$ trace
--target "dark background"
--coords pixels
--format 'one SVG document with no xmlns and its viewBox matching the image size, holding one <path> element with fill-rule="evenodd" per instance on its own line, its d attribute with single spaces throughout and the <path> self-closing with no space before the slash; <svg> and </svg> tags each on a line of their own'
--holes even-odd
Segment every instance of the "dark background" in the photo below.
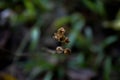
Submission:
<svg viewBox="0 0 120 80">
<path fill-rule="evenodd" d="M 0 80 L 120 80 L 120 0 L 0 0 Z M 52 38 L 54 33 L 55 33 L 59 27 L 64 27 L 66 31 L 66 36 L 68 36 L 71 42 L 62 46 L 67 47 L 71 49 L 72 53 L 68 55 L 55 53 L 56 47 L 62 45 Z"/>
</svg>

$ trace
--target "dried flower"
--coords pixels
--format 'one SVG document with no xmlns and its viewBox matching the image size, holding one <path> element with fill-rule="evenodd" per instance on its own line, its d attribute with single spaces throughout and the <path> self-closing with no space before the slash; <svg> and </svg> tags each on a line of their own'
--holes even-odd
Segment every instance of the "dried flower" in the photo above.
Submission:
<svg viewBox="0 0 120 80">
<path fill-rule="evenodd" d="M 65 48 L 63 52 L 65 53 L 63 54 L 67 54 L 67 55 L 71 53 L 71 50 L 69 48 Z"/>
<path fill-rule="evenodd" d="M 59 34 L 55 33 L 54 34 L 53 38 L 57 40 L 58 40 L 59 36 Z"/>
<path fill-rule="evenodd" d="M 63 53 L 63 49 L 64 50 L 61 46 L 59 46 L 56 48 L 56 52 L 59 54 Z"/>
<path fill-rule="evenodd" d="M 61 42 L 65 40 L 65 36 L 63 35 L 57 34 L 59 33 L 54 33 L 54 34 L 53 38 L 56 39 L 56 40 Z"/>
<path fill-rule="evenodd" d="M 60 37 L 59 37 L 58 41 L 63 42 L 65 40 L 65 36 L 64 35 Z"/>
<path fill-rule="evenodd" d="M 58 41 L 65 44 L 65 43 L 69 43 L 70 42 L 68 37 L 65 36 L 65 29 L 62 27 L 58 29 L 56 33 L 55 32 L 53 38 Z M 69 53 L 70 55 L 71 51 L 69 48 L 64 49 L 60 46 L 59 45 L 56 49 L 56 52 L 59 54 L 63 53 L 68 55 Z"/>
<path fill-rule="evenodd" d="M 67 36 L 64 40 L 64 43 L 69 43 L 70 42 L 68 37 Z"/>
<path fill-rule="evenodd" d="M 62 35 L 64 35 L 65 31 L 66 30 L 62 27 L 58 29 L 58 33 Z"/>
</svg>

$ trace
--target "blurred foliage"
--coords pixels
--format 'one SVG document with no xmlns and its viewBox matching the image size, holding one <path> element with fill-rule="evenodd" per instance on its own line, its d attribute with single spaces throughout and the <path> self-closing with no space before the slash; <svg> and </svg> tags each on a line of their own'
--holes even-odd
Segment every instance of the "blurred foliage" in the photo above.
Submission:
<svg viewBox="0 0 120 80">
<path fill-rule="evenodd" d="M 99 15 L 104 16 L 105 16 L 106 12 L 105 11 L 104 4 L 102 0 L 95 0 L 94 2 L 91 0 L 82 0 L 85 5 L 92 11 L 99 14 Z"/>
<path fill-rule="evenodd" d="M 22 68 L 24 74 L 22 76 L 24 76 L 24 80 L 76 80 L 74 79 L 81 80 L 91 80 L 92 78 L 95 80 L 119 80 L 120 78 L 119 73 L 120 75 L 120 53 L 119 55 L 120 49 L 120 41 L 119 43 L 120 37 L 120 10 L 119 5 L 120 1 L 114 0 L 56 0 L 9 0 L 11 1 L 4 0 L 0 0 L 0 32 L 2 36 L 2 31 L 7 30 L 12 34 L 5 33 L 9 36 L 8 38 L 0 37 L 0 40 L 8 39 L 5 45 L 1 46 L 2 40 L 0 44 L 0 47 L 4 48 L 13 52 L 14 56 L 13 59 L 18 68 Z M 60 54 L 55 54 L 54 51 L 56 46 L 61 44 L 56 42 L 52 39 L 52 35 L 57 28 L 64 26 L 68 35 L 70 40 L 69 44 L 65 46 L 71 48 L 72 54 L 67 56 Z M 6 80 L 16 80 L 10 75 L 5 75 Z M 17 80 L 22 80 L 17 76 Z M 14 74 L 21 75 L 20 71 L 17 72 L 20 74 Z M 25 57 L 25 61 L 23 58 L 21 57 Z M 7 45 L 7 47 L 4 46 Z"/>
</svg>

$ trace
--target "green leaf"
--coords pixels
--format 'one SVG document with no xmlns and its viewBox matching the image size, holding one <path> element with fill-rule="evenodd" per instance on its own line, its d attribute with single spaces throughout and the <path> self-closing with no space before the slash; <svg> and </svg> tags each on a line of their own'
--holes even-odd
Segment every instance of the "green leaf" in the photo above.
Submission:
<svg viewBox="0 0 120 80">
<path fill-rule="evenodd" d="M 61 80 L 63 80 L 65 73 L 64 67 L 62 66 L 61 65 L 58 69 L 58 78 Z"/>
<path fill-rule="evenodd" d="M 112 67 L 111 57 L 107 57 L 104 63 L 104 80 L 110 80 L 110 75 Z"/>
<path fill-rule="evenodd" d="M 91 0 L 82 0 L 85 5 L 92 11 L 97 12 L 96 8 L 95 3 L 90 1 Z"/>
<path fill-rule="evenodd" d="M 52 76 L 53 76 L 52 72 L 48 72 L 43 80 L 52 80 Z"/>
<path fill-rule="evenodd" d="M 85 63 L 85 56 L 83 54 L 79 54 L 76 59 L 76 60 L 78 63 L 79 67 L 83 67 Z"/>
<path fill-rule="evenodd" d="M 41 69 L 41 68 L 37 66 L 38 67 L 34 66 L 32 70 L 31 70 L 27 79 L 28 80 L 34 80 L 38 75 L 44 71 L 44 69 Z"/>
<path fill-rule="evenodd" d="M 116 16 L 116 19 L 119 20 L 120 20 L 120 10 L 119 10 Z"/>
<path fill-rule="evenodd" d="M 27 10 L 25 11 L 27 11 L 27 15 L 31 16 L 35 15 L 35 8 L 32 2 L 33 1 L 25 0 L 23 1 L 25 6 Z"/>
<path fill-rule="evenodd" d="M 69 62 L 69 67 L 76 68 L 85 67 L 85 57 L 83 53 L 81 53 L 78 55 Z"/>
<path fill-rule="evenodd" d="M 79 35 L 79 33 L 82 29 L 84 27 L 85 21 L 82 15 L 78 14 L 75 14 L 71 16 L 71 19 L 72 27 L 71 31 L 69 35 L 70 43 L 66 46 L 68 47 L 72 47 L 74 44 L 76 40 L 78 35 Z"/>
<path fill-rule="evenodd" d="M 63 17 L 59 18 L 56 20 L 55 21 L 53 24 L 54 26 L 59 27 L 60 27 L 70 22 L 70 17 L 68 16 Z"/>
<path fill-rule="evenodd" d="M 101 47 L 104 48 L 108 46 L 116 41 L 117 41 L 118 37 L 116 36 L 111 36 L 107 38 L 101 43 Z"/>
<path fill-rule="evenodd" d="M 105 14 L 105 10 L 103 9 L 105 9 L 102 1 L 101 0 L 97 0 L 94 2 L 93 2 L 89 0 L 82 0 L 85 5 L 92 11 L 99 14 L 99 15 L 104 16 Z"/>
<path fill-rule="evenodd" d="M 93 36 L 92 29 L 90 27 L 86 27 L 88 28 L 85 28 L 85 35 L 87 40 L 91 43 L 93 38 Z"/>
<path fill-rule="evenodd" d="M 80 33 L 77 37 L 76 43 L 77 41 L 76 45 L 79 47 L 84 48 L 84 49 L 89 48 L 90 45 L 86 38 L 81 34 Z"/>
<path fill-rule="evenodd" d="M 99 53 L 96 59 L 95 66 L 94 68 L 97 69 L 100 65 L 104 58 L 104 56 L 103 52 L 99 52 Z"/>
<path fill-rule="evenodd" d="M 53 7 L 52 1 L 51 3 L 49 0 L 34 0 L 35 5 L 39 8 L 41 13 L 44 13 L 51 10 Z"/>
<path fill-rule="evenodd" d="M 25 63 L 24 66 L 26 71 L 30 71 L 31 70 L 35 67 L 38 67 L 42 69 L 43 70 L 52 70 L 54 67 L 54 65 L 49 62 L 41 55 L 37 53 L 33 53 L 35 54 L 35 56 L 33 55 L 30 60 Z"/>
<path fill-rule="evenodd" d="M 7 5 L 8 4 L 3 1 L 1 1 L 0 4 L 0 8 L 3 8 L 7 6 Z"/>
<path fill-rule="evenodd" d="M 40 39 L 40 31 L 38 27 L 34 27 L 31 32 L 31 38 L 30 51 L 34 51 L 38 45 L 38 43 Z"/>
<path fill-rule="evenodd" d="M 105 16 L 106 12 L 105 13 L 105 8 L 103 3 L 102 0 L 97 0 L 96 2 L 96 6 L 99 14 L 103 16 Z"/>
</svg>

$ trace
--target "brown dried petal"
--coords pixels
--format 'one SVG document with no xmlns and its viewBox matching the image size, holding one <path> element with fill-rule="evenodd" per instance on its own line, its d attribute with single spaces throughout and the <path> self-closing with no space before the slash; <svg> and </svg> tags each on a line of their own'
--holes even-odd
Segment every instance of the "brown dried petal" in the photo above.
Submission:
<svg viewBox="0 0 120 80">
<path fill-rule="evenodd" d="M 71 50 L 69 48 L 65 48 L 67 49 L 64 49 L 64 54 L 68 54 L 67 55 L 71 53 Z"/>
<path fill-rule="evenodd" d="M 63 35 L 65 33 L 65 29 L 62 27 L 58 29 L 58 33 Z"/>
<path fill-rule="evenodd" d="M 59 45 L 56 49 L 56 52 L 59 54 L 63 53 L 63 48 L 60 46 Z"/>
<path fill-rule="evenodd" d="M 57 40 L 58 41 L 63 42 L 65 40 L 65 36 L 57 33 L 54 33 L 54 34 L 53 38 Z"/>
<path fill-rule="evenodd" d="M 63 42 L 65 40 L 65 36 L 60 36 L 59 39 L 60 42 Z"/>
<path fill-rule="evenodd" d="M 59 39 L 60 35 L 58 33 L 54 33 L 54 34 L 53 38 L 57 40 Z"/>
<path fill-rule="evenodd" d="M 66 37 L 64 41 L 64 43 L 69 43 L 70 42 L 68 37 Z"/>
</svg>

